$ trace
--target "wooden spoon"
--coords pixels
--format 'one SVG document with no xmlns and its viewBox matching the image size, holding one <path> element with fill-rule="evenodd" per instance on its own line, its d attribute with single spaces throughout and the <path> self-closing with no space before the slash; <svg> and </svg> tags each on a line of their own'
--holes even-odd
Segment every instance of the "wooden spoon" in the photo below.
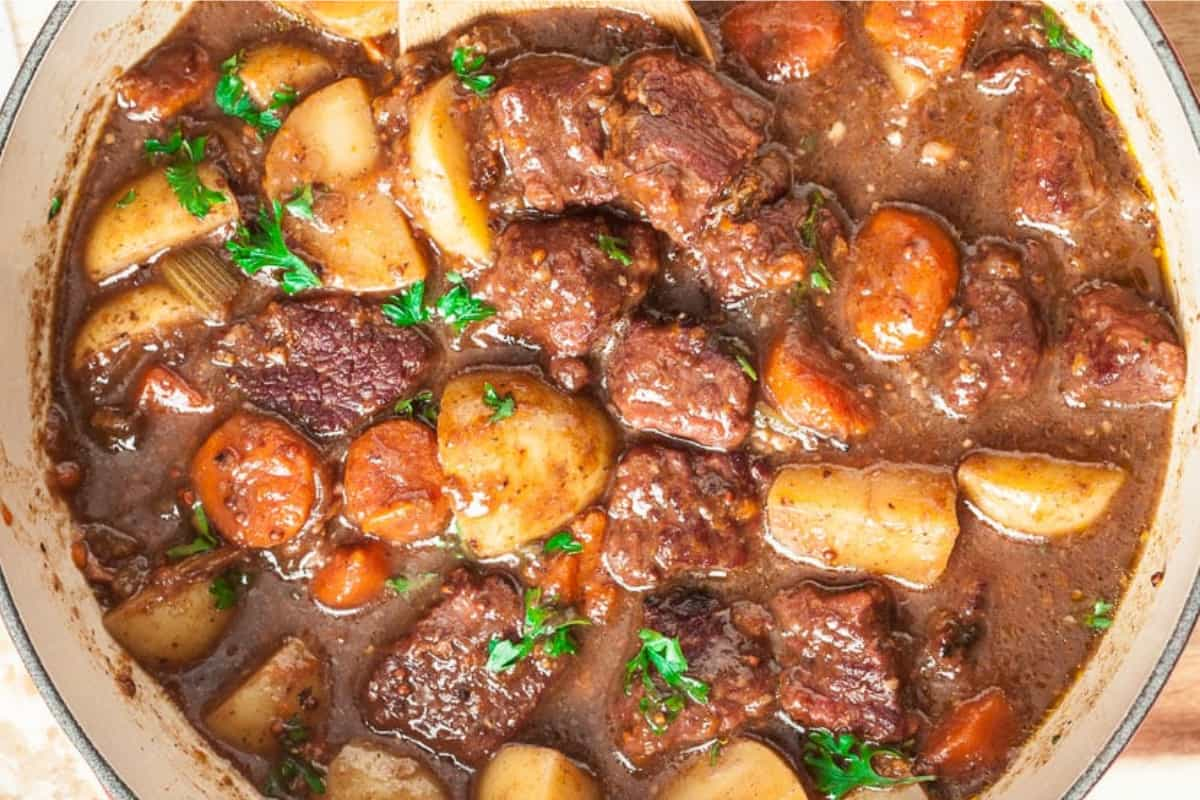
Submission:
<svg viewBox="0 0 1200 800">
<path fill-rule="evenodd" d="M 438 40 L 447 33 L 483 16 L 508 14 L 556 8 L 601 8 L 629 12 L 651 19 L 662 28 L 672 33 L 683 43 L 711 63 L 715 61 L 711 44 L 690 5 L 684 0 L 399 0 L 399 40 L 401 52 Z"/>
</svg>

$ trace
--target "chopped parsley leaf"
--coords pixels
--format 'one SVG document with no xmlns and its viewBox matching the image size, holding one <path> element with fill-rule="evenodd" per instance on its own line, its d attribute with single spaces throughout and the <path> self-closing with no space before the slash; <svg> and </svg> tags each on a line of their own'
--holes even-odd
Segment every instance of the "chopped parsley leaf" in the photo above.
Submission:
<svg viewBox="0 0 1200 800">
<path fill-rule="evenodd" d="M 710 688 L 706 683 L 685 674 L 689 667 L 677 637 L 667 637 L 656 631 L 642 628 L 637 635 L 643 644 L 637 653 L 625 666 L 624 690 L 627 695 L 631 694 L 634 682 L 639 677 L 645 693 L 639 702 L 639 710 L 653 733 L 661 735 L 684 708 L 688 700 L 705 706 L 708 702 Z"/>
<path fill-rule="evenodd" d="M 480 96 L 485 96 L 494 86 L 496 79 L 495 75 L 481 73 L 487 57 L 471 48 L 457 47 L 453 52 L 451 58 L 451 65 L 463 86 Z"/>
<path fill-rule="evenodd" d="M 809 288 L 826 294 L 832 291 L 833 279 L 824 260 L 819 236 L 817 230 L 817 216 L 824 205 L 825 199 L 823 193 L 815 189 L 810 196 L 810 205 L 801 229 L 802 240 L 806 247 L 814 253 L 815 257 L 814 266 L 809 276 Z"/>
<path fill-rule="evenodd" d="M 726 742 L 722 739 L 715 739 L 709 749 L 709 766 L 714 767 L 717 765 L 721 752 Z"/>
<path fill-rule="evenodd" d="M 633 259 L 625 248 L 629 246 L 626 239 L 610 236 L 603 234 L 598 234 L 597 239 L 598 245 L 605 254 L 610 258 L 620 263 L 624 266 L 629 266 L 633 264 Z"/>
<path fill-rule="evenodd" d="M 165 143 L 155 139 L 147 139 L 144 144 L 147 153 L 175 155 L 175 160 L 165 168 L 166 180 L 182 206 L 191 214 L 199 218 L 204 218 L 214 205 L 225 203 L 227 199 L 222 192 L 206 187 L 199 176 L 197 167 L 204 160 L 207 137 L 201 136 L 190 139 L 182 137 L 182 130 L 178 129 Z"/>
<path fill-rule="evenodd" d="M 394 413 L 402 417 L 411 417 L 423 420 L 431 426 L 436 426 L 439 410 L 431 390 L 423 390 L 411 397 L 397 401 L 394 407 Z"/>
<path fill-rule="evenodd" d="M 62 201 L 61 196 L 56 195 L 51 199 L 48 211 L 47 221 L 53 220 L 60 212 L 62 208 Z"/>
<path fill-rule="evenodd" d="M 149 138 L 144 141 L 144 150 L 147 155 L 154 155 L 158 154 L 167 155 L 174 155 L 180 150 L 183 144 L 183 137 L 181 128 L 177 128 L 166 141 L 153 138 Z"/>
<path fill-rule="evenodd" d="M 882 754 L 896 758 L 905 758 L 902 754 L 894 750 L 876 747 L 858 740 L 850 733 L 834 734 L 825 730 L 809 730 L 805 743 L 804 761 L 819 791 L 830 800 L 839 800 L 859 787 L 882 788 L 932 781 L 936 778 L 931 775 L 894 778 L 884 776 L 876 772 L 872 762 L 875 757 Z"/>
<path fill-rule="evenodd" d="M 381 306 L 381 311 L 388 320 L 399 327 L 406 327 L 418 325 L 429 321 L 431 317 L 428 307 L 424 307 L 425 281 L 420 280 L 413 282 L 403 293 L 390 295 Z"/>
<path fill-rule="evenodd" d="M 117 208 L 123 208 L 128 206 L 134 202 L 136 198 L 136 190 L 131 188 L 121 198 L 116 201 L 115 206 Z"/>
<path fill-rule="evenodd" d="M 241 62 L 242 52 L 237 52 L 221 64 L 222 73 L 214 92 L 214 98 L 218 107 L 226 114 L 242 120 L 253 127 L 261 139 L 279 130 L 281 121 L 275 110 L 296 100 L 295 90 L 274 92 L 272 103 L 268 109 L 259 109 L 250 96 L 238 72 Z"/>
<path fill-rule="evenodd" d="M 202 504 L 198 501 L 192 505 L 192 525 L 197 534 L 190 543 L 173 547 L 167 550 L 167 557 L 174 560 L 210 551 L 219 547 L 220 543 L 216 536 L 212 533 L 209 521 Z"/>
<path fill-rule="evenodd" d="M 1091 61 L 1093 57 L 1093 50 L 1077 38 L 1066 33 L 1065 28 L 1055 13 L 1050 8 L 1042 8 L 1042 19 L 1048 45 L 1052 48 L 1087 61 Z"/>
<path fill-rule="evenodd" d="M 758 373 L 747 357 L 740 353 L 735 353 L 735 359 L 743 372 L 752 381 L 758 382 Z"/>
<path fill-rule="evenodd" d="M 1112 615 L 1116 605 L 1101 599 L 1097 599 L 1093 605 L 1092 610 L 1084 617 L 1084 625 L 1089 628 L 1096 631 L 1103 631 L 1109 629 L 1113 623 Z"/>
<path fill-rule="evenodd" d="M 309 760 L 302 752 L 302 747 L 310 738 L 308 730 L 298 716 L 293 716 L 283 724 L 278 738 L 283 753 L 280 759 L 271 769 L 264 791 L 267 796 L 281 798 L 293 796 L 298 779 L 303 781 L 311 794 L 323 795 L 326 791 L 323 768 Z"/>
<path fill-rule="evenodd" d="M 486 667 L 489 672 L 498 673 L 514 669 L 518 663 L 530 655 L 544 639 L 542 649 L 546 656 L 553 658 L 576 653 L 577 647 L 570 629 L 577 626 L 590 624 L 588 620 L 574 617 L 559 621 L 562 616 L 557 616 L 553 607 L 540 605 L 542 591 L 538 588 L 525 590 L 524 600 L 525 612 L 519 639 L 515 641 L 497 638 L 492 639 L 488 646 L 488 659 Z"/>
<path fill-rule="evenodd" d="M 404 576 L 394 576 L 386 580 L 386 585 L 398 594 L 403 595 L 431 580 L 437 578 L 439 574 L 435 572 L 425 572 L 411 578 Z"/>
<path fill-rule="evenodd" d="M 292 215 L 309 221 L 313 220 L 314 215 L 312 204 L 314 200 L 311 184 L 307 184 L 295 190 L 291 198 L 284 203 L 284 210 Z"/>
<path fill-rule="evenodd" d="M 456 333 L 461 334 L 469 324 L 489 318 L 496 313 L 493 307 L 472 296 L 464 278 L 458 272 L 450 272 L 446 276 L 447 281 L 453 286 L 436 301 L 435 308 L 444 321 L 453 327 Z"/>
<path fill-rule="evenodd" d="M 209 592 L 213 596 L 215 609 L 226 610 L 234 607 L 237 603 L 238 598 L 237 591 L 238 587 L 250 586 L 250 578 L 248 574 L 235 570 L 228 570 L 212 580 L 209 587 Z"/>
<path fill-rule="evenodd" d="M 494 386 L 489 382 L 485 382 L 482 402 L 489 408 L 493 409 L 493 413 L 488 420 L 489 425 L 511 417 L 515 411 L 516 402 L 511 392 L 502 397 L 498 394 Z"/>
<path fill-rule="evenodd" d="M 283 237 L 281 221 L 283 212 L 279 201 L 271 201 L 272 217 L 266 217 L 260 212 L 257 222 L 258 230 L 252 232 L 242 225 L 233 240 L 227 242 L 226 247 L 235 263 L 248 275 L 254 275 L 265 268 L 276 268 L 282 270 L 279 277 L 280 284 L 284 292 L 290 295 L 305 289 L 321 287 L 321 281 L 308 265 L 288 248 Z"/>
<path fill-rule="evenodd" d="M 572 532 L 568 530 L 563 530 L 553 535 L 546 540 L 543 549 L 544 553 L 549 554 L 559 552 L 571 555 L 578 554 L 582 552 L 584 548 L 583 544 L 575 538 Z"/>
</svg>

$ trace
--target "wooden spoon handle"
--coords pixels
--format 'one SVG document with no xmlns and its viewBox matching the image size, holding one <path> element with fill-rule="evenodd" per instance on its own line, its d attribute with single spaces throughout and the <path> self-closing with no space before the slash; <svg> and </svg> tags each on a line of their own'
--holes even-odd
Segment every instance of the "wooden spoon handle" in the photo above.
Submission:
<svg viewBox="0 0 1200 800">
<path fill-rule="evenodd" d="M 671 32 L 688 47 L 711 63 L 715 60 L 711 44 L 690 5 L 684 0 L 399 0 L 400 10 L 399 39 L 401 52 L 438 40 L 447 33 L 485 15 L 498 15 L 557 8 L 602 8 L 633 13 L 651 19 L 662 28 Z"/>
</svg>

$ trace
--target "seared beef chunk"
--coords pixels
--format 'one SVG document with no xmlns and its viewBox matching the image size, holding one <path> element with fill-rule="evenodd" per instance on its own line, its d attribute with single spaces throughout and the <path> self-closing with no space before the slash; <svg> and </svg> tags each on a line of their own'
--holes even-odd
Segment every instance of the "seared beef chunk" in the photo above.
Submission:
<svg viewBox="0 0 1200 800">
<path fill-rule="evenodd" d="M 506 163 L 513 179 L 521 186 L 524 206 L 544 212 L 560 213 L 568 205 L 598 205 L 614 200 L 615 191 L 602 158 L 604 140 L 600 112 L 613 87 L 612 69 L 563 56 L 531 55 L 515 60 L 507 69 L 503 85 L 491 99 L 491 113 Z"/>
<path fill-rule="evenodd" d="M 744 724 L 766 717 L 773 709 L 773 672 L 770 666 L 766 630 L 769 622 L 762 607 L 743 601 L 727 607 L 710 594 L 681 590 L 647 600 L 642 626 L 669 638 L 677 637 L 688 664 L 686 675 L 709 686 L 708 703 L 702 704 L 689 700 L 661 734 L 656 734 L 638 705 L 646 693 L 640 679 L 631 682 L 629 695 L 619 694 L 611 711 L 621 751 L 636 764 L 644 764 L 656 756 L 713 739 L 728 737 Z M 661 725 L 669 720 L 659 718 L 654 723 Z"/>
<path fill-rule="evenodd" d="M 963 265 L 963 281 L 960 291 L 960 316 L 952 326 L 944 330 L 935 347 L 931 370 L 933 389 L 944 406 L 954 415 L 971 415 L 989 398 L 1021 398 L 1029 392 L 1040 361 L 1042 337 L 1041 325 L 1023 271 L 1020 253 L 1007 246 L 985 243 Z"/>
<path fill-rule="evenodd" d="M 729 83 L 703 65 L 670 51 L 647 51 L 634 56 L 620 68 L 616 97 L 604 115 L 610 138 L 606 156 L 623 202 L 645 215 L 652 225 L 683 245 L 691 243 L 708 218 L 714 202 L 747 165 L 764 140 L 764 131 L 771 109 L 763 101 Z"/>
<path fill-rule="evenodd" d="M 625 423 L 634 428 L 690 440 L 706 447 L 732 449 L 744 440 L 750 429 L 751 382 L 734 357 L 722 352 L 706 329 L 673 323 L 664 326 L 638 321 L 612 352 L 606 364 L 606 382 L 612 401 Z"/>
<path fill-rule="evenodd" d="M 639 302 L 659 264 L 654 231 L 645 225 L 609 222 L 599 216 L 513 223 L 497 238 L 495 262 L 474 281 L 475 292 L 496 308 L 503 331 L 544 348 L 552 358 L 584 356 L 604 332 L 626 310 Z M 605 251 L 601 241 L 612 246 L 617 257 Z M 627 255 L 628 265 L 618 259 Z"/>
<path fill-rule="evenodd" d="M 1050 231 L 1070 239 L 1076 226 L 1105 199 L 1102 170 L 1091 134 L 1068 97 L 1069 81 L 1064 75 L 1053 73 L 1031 54 L 1023 52 L 993 59 L 979 70 L 980 89 L 987 94 L 1007 97 L 1001 121 L 1004 138 L 1004 166 L 1008 189 L 1007 201 L 1010 215 L 1017 224 Z"/>
<path fill-rule="evenodd" d="M 342 295 L 306 301 L 272 302 L 254 319 L 234 325 L 219 341 L 215 361 L 229 367 L 233 383 L 256 405 L 294 420 L 318 436 L 341 434 L 392 402 L 411 393 L 426 370 L 434 353 L 430 344 L 416 329 L 396 327 L 388 322 L 375 307 Z"/>
<path fill-rule="evenodd" d="M 769 604 L 777 625 L 773 642 L 776 658 L 784 669 L 777 688 L 782 709 L 799 725 L 851 732 L 875 741 L 898 741 L 913 732 L 902 702 L 897 654 L 890 630 L 892 611 L 891 596 L 881 584 L 869 583 L 846 589 L 828 588 L 812 582 L 805 582 L 777 594 Z"/>
<path fill-rule="evenodd" d="M 630 589 L 645 589 L 686 573 L 712 573 L 735 569 L 748 561 L 747 531 L 759 516 L 758 500 L 741 456 L 689 453 L 657 446 L 638 446 L 628 452 L 619 464 L 608 510 L 611 525 L 605 543 L 605 562 L 610 572 Z"/>
<path fill-rule="evenodd" d="M 1172 401 L 1182 390 L 1186 373 L 1186 355 L 1167 315 L 1145 301 L 1134 290 L 1102 283 L 1088 286 L 1074 296 L 1069 309 L 1065 338 L 1061 345 L 1060 388 L 1066 400 L 1073 405 L 1103 404 L 1123 406 Z"/>
<path fill-rule="evenodd" d="M 985 631 L 985 616 L 986 588 L 983 583 L 978 583 L 954 606 L 935 609 L 928 618 L 924 643 L 917 657 L 916 670 L 923 708 L 927 710 L 945 707 L 949 703 L 962 698 L 963 687 L 976 685 L 974 652 Z"/>
<path fill-rule="evenodd" d="M 370 679 L 365 696 L 365 718 L 372 727 L 414 737 L 440 752 L 447 752 L 469 764 L 478 763 L 521 729 L 557 670 L 565 663 L 562 658 L 551 659 L 536 652 L 506 672 L 490 672 L 486 667 L 490 642 L 495 638 L 516 639 L 524 612 L 522 599 L 507 579 L 495 575 L 479 577 L 464 569 L 452 573 L 441 590 L 445 598 L 397 642 L 392 645 Z"/>
</svg>

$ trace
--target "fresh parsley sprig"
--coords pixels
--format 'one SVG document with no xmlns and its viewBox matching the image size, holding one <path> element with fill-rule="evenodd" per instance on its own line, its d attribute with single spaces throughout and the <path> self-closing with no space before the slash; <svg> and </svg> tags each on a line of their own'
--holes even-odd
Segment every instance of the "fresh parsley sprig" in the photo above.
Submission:
<svg viewBox="0 0 1200 800">
<path fill-rule="evenodd" d="M 685 674 L 689 667 L 677 637 L 667 637 L 656 631 L 644 628 L 637 632 L 642 645 L 637 654 L 625 665 L 624 694 L 630 695 L 635 681 L 640 679 L 645 695 L 639 700 L 639 710 L 653 733 L 661 736 L 685 707 L 688 700 L 705 706 L 709 700 L 710 687 L 704 682 Z"/>
<path fill-rule="evenodd" d="M 571 555 L 575 555 L 583 552 L 584 546 L 574 535 L 570 530 L 563 530 L 549 537 L 545 542 L 543 548 L 543 552 L 547 554 L 560 553 Z"/>
<path fill-rule="evenodd" d="M 295 102 L 297 93 L 288 86 L 281 86 L 279 91 L 274 92 L 272 101 L 267 109 L 259 109 L 250 96 L 238 72 L 243 54 L 239 51 L 221 64 L 221 75 L 214 92 L 214 98 L 217 105 L 225 114 L 241 119 L 255 129 L 261 139 L 279 130 L 281 121 L 276 111 L 280 108 Z"/>
<path fill-rule="evenodd" d="M 524 601 L 525 612 L 519 639 L 515 641 L 498 638 L 492 639 L 488 647 L 487 671 L 494 673 L 500 673 L 513 669 L 539 647 L 546 656 L 553 658 L 576 653 L 578 648 L 571 631 L 573 627 L 591 624 L 588 620 L 575 617 L 563 619 L 552 606 L 541 606 L 542 591 L 539 587 L 525 590 Z"/>
<path fill-rule="evenodd" d="M 436 426 L 439 410 L 431 390 L 422 390 L 411 397 L 397 401 L 393 410 L 398 416 L 421 419 L 431 426 Z"/>
<path fill-rule="evenodd" d="M 469 47 L 456 47 L 451 56 L 451 66 L 463 86 L 480 96 L 484 96 L 489 93 L 496 81 L 496 76 L 479 72 L 486 62 L 486 56 Z"/>
<path fill-rule="evenodd" d="M 237 604 L 239 587 L 246 587 L 250 585 L 251 579 L 249 574 L 236 570 L 228 570 L 211 580 L 209 591 L 214 600 L 214 605 L 217 610 L 226 610 L 232 608 Z"/>
<path fill-rule="evenodd" d="M 876 756 L 883 755 L 904 759 L 903 755 L 897 751 L 874 746 L 860 741 L 850 734 L 846 733 L 836 735 L 826 730 L 810 730 L 807 735 L 803 759 L 818 790 L 830 800 L 839 800 L 852 791 L 860 787 L 881 788 L 933 781 L 936 776 L 929 775 L 894 778 L 881 775 L 875 770 L 872 762 Z"/>
<path fill-rule="evenodd" d="M 1116 605 L 1103 599 L 1097 599 L 1093 605 L 1092 610 L 1084 617 L 1083 624 L 1090 629 L 1097 631 L 1103 631 L 1109 629 L 1112 625 L 1114 621 L 1112 616 Z"/>
<path fill-rule="evenodd" d="M 489 318 L 496 313 L 494 308 L 477 298 L 472 296 L 464 278 L 458 272 L 449 272 L 446 277 L 451 286 L 434 304 L 434 309 L 447 325 L 451 325 L 457 333 L 461 334 L 469 324 Z M 387 319 L 399 327 L 409 327 L 429 322 L 433 318 L 430 309 L 424 305 L 426 283 L 422 280 L 416 281 L 401 293 L 389 296 L 380 309 Z"/>
<path fill-rule="evenodd" d="M 120 198 L 115 203 L 115 208 L 123 208 L 132 204 L 136 199 L 136 189 L 131 188 Z"/>
<path fill-rule="evenodd" d="M 287 247 L 282 230 L 283 206 L 275 199 L 271 204 L 272 215 L 268 218 L 260 212 L 257 221 L 257 230 L 251 231 L 244 226 L 240 226 L 234 239 L 225 244 L 236 265 L 249 275 L 254 275 L 265 268 L 281 270 L 278 280 L 284 292 L 290 295 L 306 289 L 319 288 L 321 284 L 320 279 L 304 261 Z"/>
<path fill-rule="evenodd" d="M 511 393 L 500 396 L 491 382 L 485 382 L 482 403 L 494 411 L 488 420 L 488 424 L 493 424 L 508 418 L 512 416 L 516 408 L 516 401 Z"/>
<path fill-rule="evenodd" d="M 815 189 L 810 196 L 810 205 L 801 229 L 802 240 L 806 247 L 813 252 L 815 256 L 814 267 L 809 276 L 809 288 L 813 290 L 828 294 L 832 291 L 833 280 L 823 256 L 820 239 L 817 229 L 817 217 L 824 204 L 825 199 L 823 193 Z"/>
<path fill-rule="evenodd" d="M 192 506 L 192 526 L 197 533 L 192 541 L 186 544 L 173 547 L 167 550 L 168 558 L 175 560 L 217 549 L 220 545 L 220 542 L 212 530 L 203 505 L 197 500 Z"/>
<path fill-rule="evenodd" d="M 1091 61 L 1094 53 L 1090 47 L 1077 38 L 1066 33 L 1065 28 L 1055 13 L 1050 8 L 1042 8 L 1042 20 L 1048 46 L 1087 61 Z"/>
<path fill-rule="evenodd" d="M 312 206 L 314 199 L 311 183 L 296 189 L 290 198 L 284 204 L 284 210 L 291 215 L 310 221 L 314 220 L 314 212 Z"/>
<path fill-rule="evenodd" d="M 609 258 L 614 260 L 625 266 L 629 266 L 633 264 L 633 259 L 626 249 L 629 245 L 626 239 L 610 236 L 602 233 L 597 235 L 597 243 L 600 248 Z"/>
<path fill-rule="evenodd" d="M 385 581 L 386 585 L 399 595 L 405 595 L 410 591 L 423 585 L 429 581 L 438 578 L 440 573 L 434 572 L 425 572 L 412 577 L 400 575 L 391 577 Z"/>
<path fill-rule="evenodd" d="M 381 311 L 388 320 L 399 327 L 409 327 L 428 322 L 431 317 L 429 310 L 424 304 L 425 284 L 424 280 L 417 280 L 401 293 L 389 296 L 381 306 Z"/>
<path fill-rule="evenodd" d="M 57 196 L 52 197 L 49 207 L 47 217 L 48 222 L 54 219 L 61 211 L 63 202 L 61 196 L 55 195 Z"/>
<path fill-rule="evenodd" d="M 283 723 L 279 739 L 283 754 L 278 762 L 271 769 L 265 789 L 265 794 L 270 797 L 283 798 L 290 797 L 296 788 L 298 778 L 302 780 L 312 794 L 323 795 L 326 791 L 324 768 L 312 762 L 303 752 L 303 747 L 310 738 L 309 731 L 297 715 Z"/>
<path fill-rule="evenodd" d="M 742 371 L 752 382 L 758 382 L 758 373 L 748 358 L 743 353 L 735 353 L 735 359 Z"/>
<path fill-rule="evenodd" d="M 197 218 L 204 218 L 214 205 L 225 203 L 227 199 L 221 191 L 208 188 L 203 183 L 198 173 L 198 165 L 203 161 L 207 137 L 200 136 L 192 139 L 184 139 L 179 152 L 181 156 L 165 170 L 166 179 L 182 206 Z"/>
</svg>

